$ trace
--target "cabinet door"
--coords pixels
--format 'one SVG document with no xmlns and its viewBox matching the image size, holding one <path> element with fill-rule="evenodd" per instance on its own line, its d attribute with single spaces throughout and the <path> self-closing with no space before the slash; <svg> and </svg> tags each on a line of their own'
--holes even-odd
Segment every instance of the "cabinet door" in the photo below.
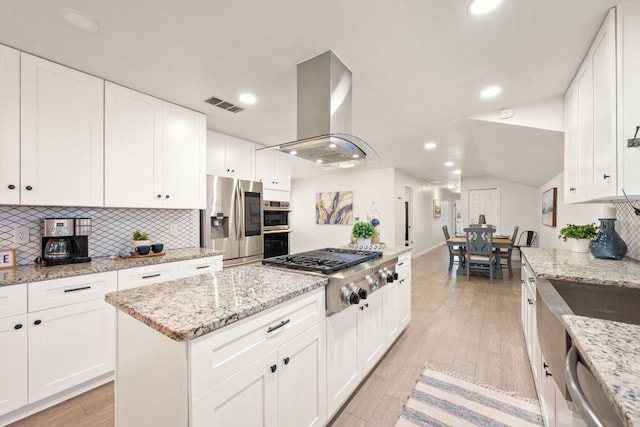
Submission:
<svg viewBox="0 0 640 427">
<path fill-rule="evenodd" d="M 26 405 L 27 403 L 27 385 L 28 381 L 27 372 L 27 314 L 21 314 L 16 316 L 0 319 L 0 415 Z"/>
<path fill-rule="evenodd" d="M 578 164 L 577 179 L 575 195 L 577 200 L 585 200 L 591 193 L 593 186 L 593 71 L 591 58 L 588 57 L 579 72 L 577 82 L 578 127 L 577 144 Z"/>
<path fill-rule="evenodd" d="M 312 426 L 323 426 L 326 418 L 326 349 L 325 344 L 324 321 L 296 337 L 278 349 L 279 376 L 278 381 L 278 426 L 283 427 Z"/>
<path fill-rule="evenodd" d="M 330 418 L 350 395 L 360 381 L 358 366 L 358 332 L 357 328 L 358 306 L 351 307 L 333 315 L 327 318 L 327 399 L 328 417 Z"/>
<path fill-rule="evenodd" d="M 162 175 L 162 183 L 164 203 L 164 208 L 199 209 L 204 209 L 206 202 L 206 178 L 205 167 L 206 145 L 206 117 L 200 113 L 168 103 L 164 103 L 164 129 Z"/>
<path fill-rule="evenodd" d="M 359 369 L 363 374 L 368 372 L 377 362 L 383 354 L 385 350 L 385 339 L 383 323 L 383 292 L 372 292 L 365 300 L 361 300 L 358 311 L 358 347 Z"/>
<path fill-rule="evenodd" d="M 404 329 L 408 324 L 411 318 L 411 257 L 403 257 L 402 261 L 399 261 L 396 268 L 396 272 L 398 273 L 398 292 L 399 296 L 398 303 L 399 326 L 400 330 Z"/>
<path fill-rule="evenodd" d="M 20 72 L 19 51 L 0 44 L 0 204 L 19 204 L 20 200 Z"/>
<path fill-rule="evenodd" d="M 278 425 L 277 401 L 278 387 L 277 376 L 278 378 L 276 351 L 273 350 L 242 370 L 238 372 L 224 382 L 197 398 L 192 403 L 190 425 L 195 427 L 206 426 L 261 426 L 266 427 Z"/>
<path fill-rule="evenodd" d="M 105 206 L 118 207 L 162 208 L 164 197 L 161 186 L 162 180 L 162 171 L 157 165 L 162 165 L 162 101 L 158 99 L 106 81 L 105 88 Z"/>
<path fill-rule="evenodd" d="M 114 366 L 114 337 L 115 315 L 114 308 L 100 299 L 28 314 L 29 334 L 28 338 L 29 346 L 29 402 L 32 403 L 113 370 Z"/>
<path fill-rule="evenodd" d="M 103 206 L 103 101 L 104 81 L 98 78 L 21 52 L 21 203 L 26 205 Z"/>
<path fill-rule="evenodd" d="M 578 129 L 579 123 L 578 108 L 577 81 L 570 86 L 565 95 L 565 125 L 564 148 L 564 203 L 570 203 L 576 201 L 576 194 L 578 166 Z"/>
<path fill-rule="evenodd" d="M 540 387 L 539 392 L 540 404 L 545 426 L 556 427 L 555 404 L 555 394 L 556 387 L 554 379 L 546 366 L 546 362 L 542 356 L 541 365 Z"/>
<path fill-rule="evenodd" d="M 595 39 L 592 57 L 593 73 L 593 198 L 599 198 L 616 195 L 617 169 L 616 160 L 616 57 L 615 11 L 611 10 L 607 16 Z"/>
<path fill-rule="evenodd" d="M 245 142 L 232 140 L 227 142 L 226 151 L 226 163 L 227 175 L 240 179 L 255 180 L 255 145 Z"/>
<path fill-rule="evenodd" d="M 397 338 L 400 333 L 399 312 L 400 289 L 398 280 L 384 286 L 384 307 L 383 311 L 384 323 L 384 332 L 386 341 L 389 345 Z"/>
<path fill-rule="evenodd" d="M 283 191 L 290 191 L 290 174 L 289 155 L 283 154 L 276 150 L 261 150 L 256 152 L 256 180 L 263 182 L 263 188 L 267 189 Z"/>
</svg>

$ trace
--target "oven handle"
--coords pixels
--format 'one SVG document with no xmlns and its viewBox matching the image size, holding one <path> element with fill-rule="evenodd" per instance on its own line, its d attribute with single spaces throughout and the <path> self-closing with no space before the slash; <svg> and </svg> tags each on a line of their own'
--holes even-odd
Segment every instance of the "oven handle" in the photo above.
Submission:
<svg viewBox="0 0 640 427">
<path fill-rule="evenodd" d="M 579 382 L 577 374 L 578 352 L 575 346 L 572 346 L 568 352 L 566 357 L 565 370 L 568 390 L 570 395 L 578 409 L 580 414 L 584 415 L 586 424 L 591 427 L 606 427 L 598 416 L 586 398 Z"/>
<path fill-rule="evenodd" d="M 263 234 L 267 235 L 268 234 L 274 234 L 285 233 L 289 233 L 292 231 L 289 229 L 283 229 L 279 230 L 263 230 Z"/>
</svg>

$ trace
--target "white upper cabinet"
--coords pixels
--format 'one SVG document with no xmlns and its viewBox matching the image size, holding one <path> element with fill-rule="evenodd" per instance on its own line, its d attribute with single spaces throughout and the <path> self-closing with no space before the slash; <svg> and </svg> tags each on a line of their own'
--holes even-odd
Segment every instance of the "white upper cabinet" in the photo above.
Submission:
<svg viewBox="0 0 640 427">
<path fill-rule="evenodd" d="M 290 182 L 291 178 L 289 158 L 289 154 L 284 154 L 276 150 L 260 150 L 256 152 L 256 180 L 263 182 L 263 188 L 267 189 L 285 191 L 290 191 Z"/>
<path fill-rule="evenodd" d="M 218 132 L 207 130 L 207 161 L 206 166 L 207 174 L 249 180 L 254 180 L 255 176 L 255 144 L 227 135 Z"/>
<path fill-rule="evenodd" d="M 0 45 L 0 204 L 18 204 L 20 200 L 20 56 L 17 50 Z"/>
<path fill-rule="evenodd" d="M 104 80 L 21 52 L 21 183 L 21 205 L 103 206 L 103 100 Z"/>
<path fill-rule="evenodd" d="M 196 209 L 205 207 L 205 141 L 206 119 L 204 115 L 112 83 L 107 81 L 105 91 L 105 207 L 169 208 Z"/>
<path fill-rule="evenodd" d="M 640 47 L 640 1 L 622 3 L 617 6 L 618 14 L 618 39 L 624 42 L 618 44 L 619 67 L 618 72 L 618 106 L 619 110 L 618 121 L 618 165 L 620 169 L 618 187 L 620 196 L 623 188 L 627 194 L 636 196 L 640 195 L 640 146 L 628 147 L 628 140 L 634 138 L 636 127 L 640 125 L 640 58 L 638 54 Z"/>
</svg>

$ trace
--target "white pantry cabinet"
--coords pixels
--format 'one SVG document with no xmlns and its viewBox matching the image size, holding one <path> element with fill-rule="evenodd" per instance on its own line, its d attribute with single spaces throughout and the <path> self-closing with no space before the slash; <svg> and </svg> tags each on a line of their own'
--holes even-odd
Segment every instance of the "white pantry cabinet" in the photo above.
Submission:
<svg viewBox="0 0 640 427">
<path fill-rule="evenodd" d="M 27 284 L 21 284 L 12 286 L 0 287 L 0 415 L 26 405 L 28 397 L 27 384 L 28 373 L 27 368 L 27 352 L 28 348 L 27 337 Z"/>
<path fill-rule="evenodd" d="M 70 206 L 103 206 L 103 134 L 104 80 L 25 53 L 21 53 L 21 104 L 20 203 L 25 205 Z"/>
<path fill-rule="evenodd" d="M 29 283 L 28 341 L 29 345 L 28 369 L 29 373 L 29 404 L 114 370 L 115 337 L 114 308 L 104 301 L 104 294 L 117 290 L 117 272 L 109 272 Z"/>
<path fill-rule="evenodd" d="M 291 176 L 289 158 L 289 154 L 284 154 L 277 150 L 271 149 L 266 150 L 258 150 L 255 152 L 256 158 L 256 181 L 262 181 L 264 189 L 272 190 L 287 191 L 291 191 Z"/>
<path fill-rule="evenodd" d="M 20 52 L 14 49 L 0 45 L 0 204 L 19 204 L 20 200 Z"/>
<path fill-rule="evenodd" d="M 255 180 L 255 167 L 256 161 L 255 148 L 255 144 L 227 135 L 218 132 L 207 130 L 207 174 L 247 180 Z"/>
<path fill-rule="evenodd" d="M 105 88 L 105 206 L 113 207 L 164 208 L 198 209 L 204 208 L 206 187 L 205 177 L 206 119 L 204 115 L 121 86 L 107 82 Z"/>
</svg>

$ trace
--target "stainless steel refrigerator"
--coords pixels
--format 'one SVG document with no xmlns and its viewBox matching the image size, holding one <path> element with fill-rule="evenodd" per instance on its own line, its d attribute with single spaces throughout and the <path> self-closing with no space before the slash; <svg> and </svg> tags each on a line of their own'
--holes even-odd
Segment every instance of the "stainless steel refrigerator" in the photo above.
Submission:
<svg viewBox="0 0 640 427">
<path fill-rule="evenodd" d="M 201 211 L 201 246 L 223 251 L 223 266 L 231 266 L 253 262 L 261 260 L 263 255 L 262 210 L 262 183 L 245 180 L 207 175 L 207 209 Z"/>
</svg>

